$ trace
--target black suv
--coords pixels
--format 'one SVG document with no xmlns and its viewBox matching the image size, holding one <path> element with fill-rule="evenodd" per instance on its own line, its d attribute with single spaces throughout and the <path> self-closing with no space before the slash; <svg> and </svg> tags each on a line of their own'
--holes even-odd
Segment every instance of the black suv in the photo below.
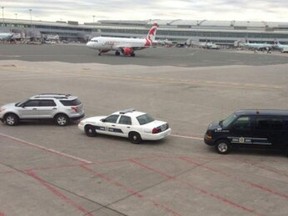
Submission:
<svg viewBox="0 0 288 216">
<path fill-rule="evenodd" d="M 209 125 L 204 137 L 204 142 L 208 145 L 215 146 L 218 153 L 223 154 L 228 154 L 233 147 L 252 147 L 259 148 L 274 149 L 284 151 L 287 155 L 288 151 L 288 110 L 261 110 L 251 109 L 249 110 L 240 110 L 235 112 L 225 119 L 218 122 L 214 122 Z"/>
</svg>

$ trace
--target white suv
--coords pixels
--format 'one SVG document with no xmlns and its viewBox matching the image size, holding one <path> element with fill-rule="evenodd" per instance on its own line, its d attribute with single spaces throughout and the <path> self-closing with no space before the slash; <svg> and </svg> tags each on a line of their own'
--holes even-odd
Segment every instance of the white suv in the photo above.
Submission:
<svg viewBox="0 0 288 216">
<path fill-rule="evenodd" d="M 84 113 L 83 106 L 79 99 L 75 96 L 71 96 L 70 94 L 45 93 L 43 94 L 35 95 L 26 100 L 22 102 L 6 104 L 0 108 L 0 119 L 4 123 L 10 126 L 17 125 L 20 121 L 43 120 L 54 120 L 56 124 L 60 126 L 64 126 L 68 124 L 72 120 L 77 120 L 83 118 L 85 114 Z"/>
<path fill-rule="evenodd" d="M 164 138 L 171 133 L 171 129 L 167 122 L 160 121 L 158 120 L 154 120 L 151 116 L 146 113 L 140 112 L 133 109 L 126 110 L 115 112 L 108 116 L 99 116 L 87 118 L 82 120 L 78 125 L 79 129 L 86 133 L 86 135 L 92 137 L 98 134 L 103 134 L 123 137 L 127 137 L 132 143 L 137 144 L 144 140 L 159 140 Z"/>
</svg>

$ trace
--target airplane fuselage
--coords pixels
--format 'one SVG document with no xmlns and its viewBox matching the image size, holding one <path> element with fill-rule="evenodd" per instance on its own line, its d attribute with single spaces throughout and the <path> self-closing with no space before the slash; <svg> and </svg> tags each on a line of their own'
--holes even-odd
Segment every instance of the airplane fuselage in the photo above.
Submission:
<svg viewBox="0 0 288 216">
<path fill-rule="evenodd" d="M 0 33 L 0 40 L 8 40 L 12 38 L 13 36 L 13 34 L 11 33 Z"/>
<path fill-rule="evenodd" d="M 245 46 L 249 48 L 256 49 L 261 49 L 272 48 L 272 44 L 260 43 L 244 43 L 244 47 Z"/>
<path fill-rule="evenodd" d="M 87 46 L 94 49 L 103 50 L 118 50 L 124 47 L 130 47 L 134 49 L 135 50 L 142 49 L 150 46 L 148 43 L 146 39 L 125 38 L 102 37 L 93 37 L 87 44 Z"/>
</svg>

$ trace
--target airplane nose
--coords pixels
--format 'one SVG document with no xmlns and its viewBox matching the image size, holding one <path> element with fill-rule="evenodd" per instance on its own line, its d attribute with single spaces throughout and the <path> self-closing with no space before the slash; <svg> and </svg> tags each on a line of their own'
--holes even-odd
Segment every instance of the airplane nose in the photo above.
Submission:
<svg viewBox="0 0 288 216">
<path fill-rule="evenodd" d="M 87 42 L 86 46 L 91 47 L 92 47 L 92 44 L 90 40 L 89 42 Z"/>
</svg>

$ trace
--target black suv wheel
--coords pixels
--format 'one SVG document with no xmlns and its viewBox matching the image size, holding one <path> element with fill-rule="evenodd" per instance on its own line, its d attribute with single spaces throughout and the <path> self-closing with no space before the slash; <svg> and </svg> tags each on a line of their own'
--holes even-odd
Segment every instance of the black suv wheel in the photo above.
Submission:
<svg viewBox="0 0 288 216">
<path fill-rule="evenodd" d="M 215 146 L 218 153 L 221 154 L 228 154 L 231 150 L 231 144 L 226 140 L 220 140 L 216 142 L 216 146 Z"/>
</svg>

